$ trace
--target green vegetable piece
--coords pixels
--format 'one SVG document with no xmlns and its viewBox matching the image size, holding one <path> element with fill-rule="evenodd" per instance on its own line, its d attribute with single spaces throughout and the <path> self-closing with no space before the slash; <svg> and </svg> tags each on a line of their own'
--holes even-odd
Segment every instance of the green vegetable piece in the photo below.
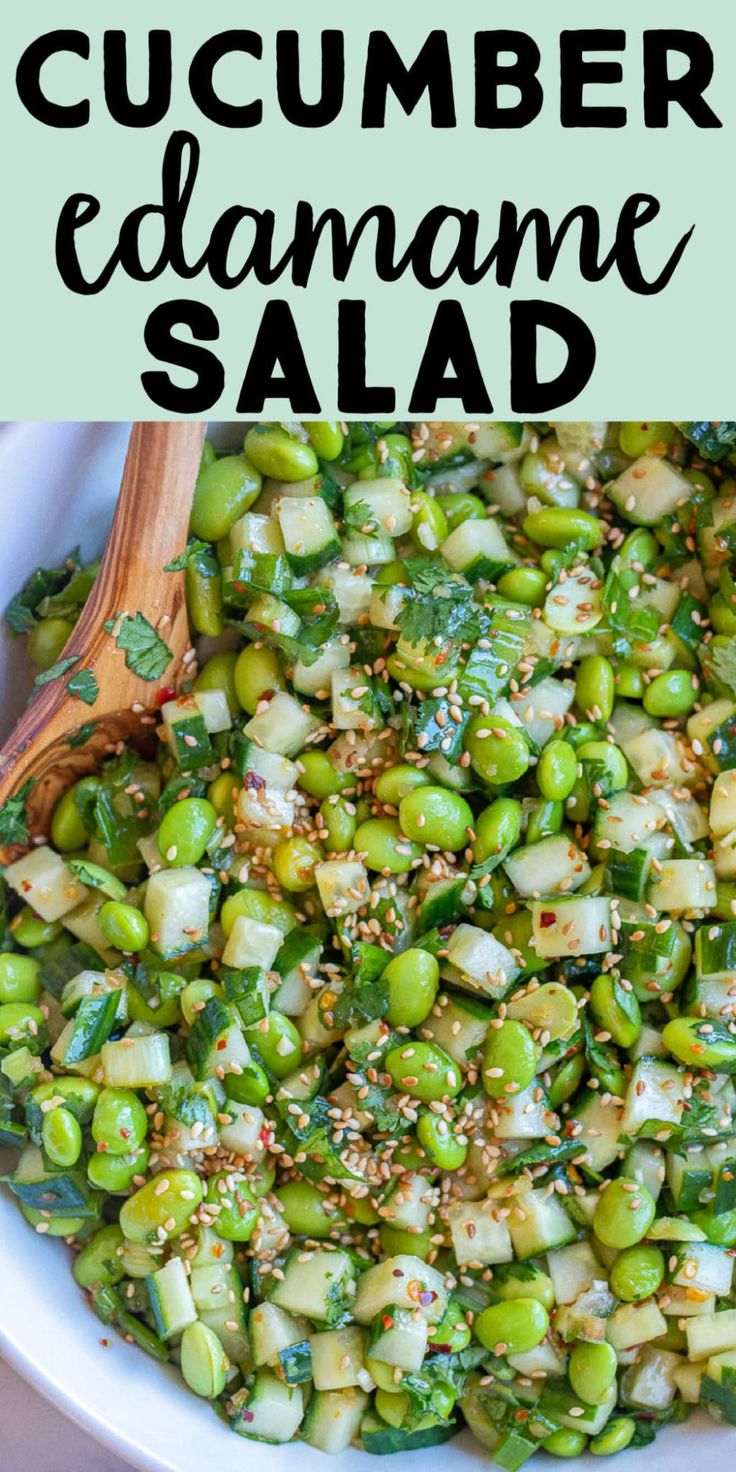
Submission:
<svg viewBox="0 0 736 1472">
<path fill-rule="evenodd" d="M 621 1250 L 634 1245 L 644 1237 L 655 1216 L 655 1204 L 648 1190 L 638 1182 L 621 1177 L 611 1181 L 600 1194 L 593 1219 L 593 1230 L 603 1245 Z"/>
<path fill-rule="evenodd" d="M 509 1354 L 513 1355 L 525 1353 L 536 1347 L 545 1337 L 549 1328 L 549 1316 L 543 1305 L 538 1299 L 523 1296 L 512 1300 L 491 1305 L 480 1313 L 474 1323 L 474 1333 L 484 1347 L 498 1356 Z"/>
</svg>

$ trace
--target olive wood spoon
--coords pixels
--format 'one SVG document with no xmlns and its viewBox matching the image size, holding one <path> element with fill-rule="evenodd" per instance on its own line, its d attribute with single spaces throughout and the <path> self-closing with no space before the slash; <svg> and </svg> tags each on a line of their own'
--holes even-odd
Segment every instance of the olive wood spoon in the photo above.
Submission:
<svg viewBox="0 0 736 1472">
<path fill-rule="evenodd" d="M 205 432 L 204 423 L 138 423 L 133 426 L 111 531 L 94 586 L 60 658 L 78 657 L 65 674 L 40 687 L 0 752 L 0 805 L 32 783 L 24 801 L 29 841 L 48 836 L 54 807 L 72 783 L 98 769 L 119 741 L 151 739 L 154 715 L 164 691 L 176 690 L 185 672 L 184 658 L 189 642 L 183 571 L 165 572 L 163 568 L 185 549 L 193 494 Z M 126 653 L 116 646 L 115 634 L 104 631 L 105 622 L 142 613 L 171 651 L 171 659 L 159 679 L 148 682 L 126 666 Z M 99 691 L 91 707 L 66 691 L 70 676 L 91 669 Z M 8 864 L 29 845 L 9 842 L 0 849 L 0 864 Z M 74 744 L 82 726 L 92 728 L 83 743 Z"/>
</svg>

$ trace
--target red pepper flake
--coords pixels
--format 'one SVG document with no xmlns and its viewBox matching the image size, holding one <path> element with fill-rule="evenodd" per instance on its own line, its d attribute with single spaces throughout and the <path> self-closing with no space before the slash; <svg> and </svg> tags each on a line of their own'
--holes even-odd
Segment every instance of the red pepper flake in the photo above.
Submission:
<svg viewBox="0 0 736 1472">
<path fill-rule="evenodd" d="M 222 1050 L 226 1048 L 227 1044 L 227 1038 L 222 1038 L 217 1041 L 216 1046 L 217 1050 Z"/>
<path fill-rule="evenodd" d="M 382 1317 L 382 1321 L 383 1329 L 386 1331 L 390 1330 L 394 1325 L 394 1318 L 389 1314 L 384 1314 Z"/>
<path fill-rule="evenodd" d="M 157 704 L 160 708 L 166 703 L 176 698 L 176 692 L 174 688 L 170 686 L 166 686 L 162 690 L 158 692 L 156 699 Z"/>
<path fill-rule="evenodd" d="M 241 1413 L 242 1420 L 248 1423 L 252 1422 L 254 1419 L 254 1413 L 244 1408 Z"/>
<path fill-rule="evenodd" d="M 542 928 L 548 928 L 555 925 L 557 918 L 555 912 L 542 912 L 540 916 L 540 924 Z"/>
<path fill-rule="evenodd" d="M 259 1132 L 259 1139 L 262 1145 L 266 1148 L 268 1148 L 272 1142 L 272 1135 L 268 1125 L 264 1125 Z"/>
</svg>

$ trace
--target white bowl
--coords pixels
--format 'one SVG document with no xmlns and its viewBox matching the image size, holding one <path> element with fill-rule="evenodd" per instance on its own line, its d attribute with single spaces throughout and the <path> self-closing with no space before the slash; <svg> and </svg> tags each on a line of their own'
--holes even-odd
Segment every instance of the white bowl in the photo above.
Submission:
<svg viewBox="0 0 736 1472">
<path fill-rule="evenodd" d="M 220 1472 L 297 1472 L 325 1472 L 330 1463 L 305 1444 L 273 1447 L 242 1440 L 220 1423 L 211 1408 L 186 1389 L 175 1370 L 160 1365 L 101 1325 L 71 1277 L 69 1252 L 61 1242 L 36 1235 L 24 1221 L 10 1192 L 0 1187 L 0 1237 L 3 1267 L 0 1276 L 0 1349 L 16 1369 L 72 1419 L 143 1472 L 201 1472 L 208 1466 Z M 128 425 L 44 424 L 5 425 L 0 431 L 0 601 L 4 605 L 28 573 L 39 563 L 53 563 L 80 542 L 85 556 L 101 550 L 110 520 L 126 448 Z M 665 1429 L 650 1448 L 625 1454 L 624 1472 L 679 1472 L 702 1458 L 713 1472 L 729 1472 L 734 1445 L 726 1429 L 699 1415 L 686 1426 Z M 27 698 L 30 672 L 18 644 L 4 630 L 0 638 L 0 683 L 4 696 L 0 716 L 8 730 Z M 466 1433 L 449 1444 L 404 1460 L 423 1472 L 438 1472 L 452 1462 L 453 1472 L 489 1464 L 489 1457 Z M 367 1472 L 366 1455 L 352 1450 L 340 1460 L 340 1472 Z M 590 1470 L 601 1465 L 595 1458 L 584 1458 Z"/>
</svg>

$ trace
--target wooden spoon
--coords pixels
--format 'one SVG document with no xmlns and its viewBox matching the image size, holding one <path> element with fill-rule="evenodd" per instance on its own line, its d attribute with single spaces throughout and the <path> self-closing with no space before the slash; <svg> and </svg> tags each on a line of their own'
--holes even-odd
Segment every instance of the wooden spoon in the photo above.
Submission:
<svg viewBox="0 0 736 1472">
<path fill-rule="evenodd" d="M 55 805 L 73 782 L 97 769 L 120 741 L 150 739 L 161 692 L 176 689 L 185 672 L 183 660 L 189 641 L 183 572 L 164 572 L 164 566 L 182 552 L 186 544 L 192 500 L 205 431 L 203 423 L 137 423 L 132 429 L 117 505 L 108 543 L 91 594 L 60 658 L 79 656 L 69 672 L 40 688 L 0 752 L 0 805 L 31 782 L 25 801 L 27 827 L 31 840 L 48 835 Z M 149 683 L 127 667 L 126 656 L 103 626 L 107 620 L 142 613 L 171 651 L 171 661 L 160 678 Z M 74 673 L 89 669 L 94 672 L 99 691 L 92 707 L 66 692 L 67 681 Z M 8 864 L 23 851 L 22 844 L 0 846 L 0 863 Z M 83 743 L 73 744 L 81 726 L 93 726 Z"/>
</svg>

